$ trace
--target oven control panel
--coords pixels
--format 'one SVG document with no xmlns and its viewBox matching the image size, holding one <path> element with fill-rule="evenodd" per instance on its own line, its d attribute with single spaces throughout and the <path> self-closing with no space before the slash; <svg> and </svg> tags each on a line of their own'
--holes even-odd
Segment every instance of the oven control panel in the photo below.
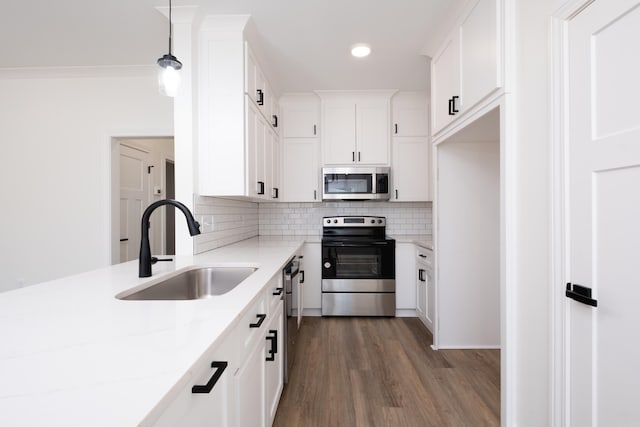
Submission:
<svg viewBox="0 0 640 427">
<path fill-rule="evenodd" d="M 337 216 L 335 217 L 323 217 L 323 227 L 386 227 L 386 217 L 362 216 Z"/>
</svg>

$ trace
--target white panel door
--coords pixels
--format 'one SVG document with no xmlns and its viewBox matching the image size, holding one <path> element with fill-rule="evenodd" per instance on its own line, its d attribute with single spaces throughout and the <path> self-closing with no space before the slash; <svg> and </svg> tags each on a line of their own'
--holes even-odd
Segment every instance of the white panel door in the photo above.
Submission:
<svg viewBox="0 0 640 427">
<path fill-rule="evenodd" d="M 120 144 L 120 151 L 120 262 L 124 262 L 137 259 L 139 255 L 139 247 L 141 236 L 141 221 L 142 213 L 149 203 L 149 181 L 147 167 L 149 163 L 149 152 Z"/>
<path fill-rule="evenodd" d="M 327 165 L 336 164 L 350 164 L 355 163 L 356 159 L 355 145 L 356 137 L 356 108 L 355 103 L 348 101 L 334 101 L 323 104 L 323 140 L 322 144 L 323 156 L 323 164 Z"/>
<path fill-rule="evenodd" d="M 357 150 L 355 158 L 356 162 L 364 164 L 389 165 L 389 139 L 390 135 L 389 128 L 389 109 L 387 100 L 361 101 L 357 103 L 356 110 L 356 146 Z"/>
<path fill-rule="evenodd" d="M 568 23 L 569 106 L 568 223 L 568 281 L 573 283 L 566 291 L 567 296 L 583 300 L 566 299 L 567 326 L 566 335 L 568 382 L 566 401 L 569 426 L 631 426 L 640 423 L 640 406 L 637 399 L 640 386 L 640 344 L 637 339 L 640 322 L 640 276 L 638 272 L 640 231 L 640 111 L 636 104 L 640 98 L 640 56 L 637 49 L 640 36 L 640 7 L 637 0 L 597 0 Z"/>
<path fill-rule="evenodd" d="M 282 200 L 288 202 L 313 202 L 320 201 L 321 197 L 319 185 L 320 175 L 320 167 L 318 159 L 319 153 L 318 138 L 284 138 L 283 143 L 282 188 L 283 186 Z M 309 228 L 314 226 L 310 223 Z"/>
</svg>

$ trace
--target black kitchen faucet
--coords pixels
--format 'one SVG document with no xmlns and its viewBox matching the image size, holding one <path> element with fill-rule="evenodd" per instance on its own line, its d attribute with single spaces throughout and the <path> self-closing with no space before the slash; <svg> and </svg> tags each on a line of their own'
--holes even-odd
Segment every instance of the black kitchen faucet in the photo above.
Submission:
<svg viewBox="0 0 640 427">
<path fill-rule="evenodd" d="M 139 277 L 150 277 L 152 274 L 152 264 L 156 263 L 159 259 L 151 256 L 149 239 L 150 217 L 152 213 L 157 207 L 165 205 L 171 205 L 181 210 L 185 216 L 191 237 L 192 236 L 200 234 L 200 225 L 194 218 L 190 210 L 184 204 L 172 199 L 165 199 L 154 202 L 147 207 L 142 216 L 141 225 L 141 239 L 139 261 Z"/>
</svg>

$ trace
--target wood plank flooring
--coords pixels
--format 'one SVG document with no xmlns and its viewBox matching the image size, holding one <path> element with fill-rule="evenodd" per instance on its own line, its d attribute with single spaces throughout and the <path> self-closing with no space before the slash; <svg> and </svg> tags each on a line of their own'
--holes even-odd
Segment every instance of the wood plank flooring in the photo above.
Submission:
<svg viewBox="0 0 640 427">
<path fill-rule="evenodd" d="M 305 317 L 299 332 L 298 349 L 288 384 L 285 386 L 274 423 L 276 427 L 303 427 L 402 426 L 412 427 L 425 426 L 500 426 L 500 350 L 447 350 L 433 351 L 430 347 L 433 337 L 417 318 L 337 317 Z"/>
</svg>

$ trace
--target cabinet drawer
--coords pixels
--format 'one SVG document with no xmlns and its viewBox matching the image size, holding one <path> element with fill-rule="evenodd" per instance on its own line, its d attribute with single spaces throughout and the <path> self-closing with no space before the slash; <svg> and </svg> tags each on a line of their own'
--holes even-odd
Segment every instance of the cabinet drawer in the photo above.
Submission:
<svg viewBox="0 0 640 427">
<path fill-rule="evenodd" d="M 253 341 L 263 335 L 263 333 L 267 326 L 268 316 L 267 306 L 263 293 L 262 296 L 255 301 L 242 317 L 240 321 L 235 327 L 232 333 L 238 337 L 240 341 L 239 345 L 242 352 L 252 345 Z"/>
<path fill-rule="evenodd" d="M 418 262 L 421 263 L 429 265 L 427 266 L 432 266 L 433 264 L 433 251 L 428 249 L 423 248 L 418 246 L 417 248 L 416 246 L 416 257 Z"/>
<path fill-rule="evenodd" d="M 279 302 L 283 300 L 285 291 L 283 287 L 283 280 L 282 275 L 275 275 L 270 281 L 266 288 L 265 293 L 265 300 L 268 301 L 268 314 L 269 318 L 273 317 L 277 310 L 277 306 Z"/>
</svg>

